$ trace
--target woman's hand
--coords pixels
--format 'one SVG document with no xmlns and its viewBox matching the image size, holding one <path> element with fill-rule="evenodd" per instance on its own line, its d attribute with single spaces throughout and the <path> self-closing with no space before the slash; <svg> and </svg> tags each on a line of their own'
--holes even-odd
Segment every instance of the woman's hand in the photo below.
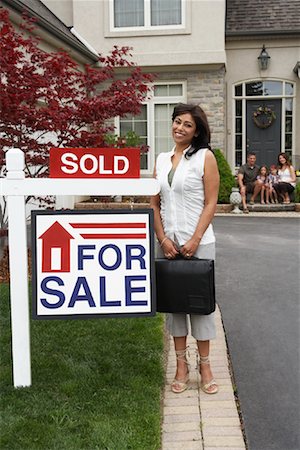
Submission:
<svg viewBox="0 0 300 450">
<path fill-rule="evenodd" d="M 200 241 L 201 240 L 194 238 L 192 238 L 189 240 L 181 247 L 180 252 L 185 258 L 191 258 L 195 253 L 199 245 Z"/>
<path fill-rule="evenodd" d="M 176 245 L 175 244 L 171 239 L 167 238 L 163 243 L 161 246 L 162 249 L 166 258 L 170 259 L 174 259 L 178 254 L 179 252 Z"/>
</svg>

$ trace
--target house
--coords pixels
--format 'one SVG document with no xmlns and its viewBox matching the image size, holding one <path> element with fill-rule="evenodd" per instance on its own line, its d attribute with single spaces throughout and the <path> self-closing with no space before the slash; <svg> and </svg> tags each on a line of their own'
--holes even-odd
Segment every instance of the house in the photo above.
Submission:
<svg viewBox="0 0 300 450">
<path fill-rule="evenodd" d="M 277 0 L 256 2 L 254 7 L 253 3 L 243 0 L 228 0 L 226 15 L 226 53 L 227 59 L 225 80 L 227 85 L 226 100 L 226 116 L 227 126 L 225 147 L 228 160 L 233 168 L 245 162 L 247 149 L 255 151 L 259 164 L 266 164 L 277 163 L 277 155 L 281 152 L 287 152 L 298 170 L 300 166 L 300 79 L 300 1 L 294 0 L 289 1 Z M 261 121 L 255 122 L 257 112 L 261 106 L 270 112 L 269 117 L 270 125 L 265 128 Z M 258 63 L 263 47 L 266 47 L 268 66 L 260 68 Z"/>
<path fill-rule="evenodd" d="M 98 57 L 97 53 L 80 35 L 74 27 L 69 27 L 63 22 L 43 3 L 39 0 L 0 0 L 0 7 L 4 7 L 9 11 L 11 20 L 18 30 L 24 11 L 30 17 L 35 19 L 35 27 L 34 32 L 40 39 L 39 46 L 44 50 L 49 52 L 56 51 L 63 49 L 69 53 L 72 58 L 76 61 L 79 67 L 83 67 L 86 64 L 95 65 L 98 61 Z M 67 197 L 59 197 L 56 203 L 58 207 L 71 207 L 75 201 L 80 201 L 82 197 L 74 197 L 74 200 Z M 26 207 L 27 216 L 31 209 L 35 209 L 37 205 L 35 200 L 30 200 Z M 0 197 L 0 212 L 5 210 L 3 197 Z"/>
<path fill-rule="evenodd" d="M 106 53 L 115 45 L 133 46 L 133 60 L 145 70 L 157 74 L 151 99 L 144 104 L 139 117 L 128 117 L 115 122 L 117 132 L 122 134 L 134 129 L 152 149 L 142 162 L 142 173 L 146 176 L 151 176 L 156 154 L 170 149 L 172 144 L 170 136 L 170 119 L 173 106 L 180 101 L 200 104 L 207 113 L 212 132 L 212 146 L 224 152 L 233 172 L 245 161 L 247 150 L 256 151 L 258 163 L 270 164 L 276 162 L 278 153 L 285 151 L 290 155 L 297 169 L 300 165 L 300 127 L 295 127 L 300 115 L 299 79 L 300 75 L 300 0 L 257 0 L 255 6 L 246 0 L 213 0 L 209 1 L 183 0 L 112 0 L 72 1 L 44 0 L 45 4 L 69 26 L 73 26 L 98 52 Z"/>
<path fill-rule="evenodd" d="M 133 47 L 133 60 L 146 71 L 156 74 L 152 95 L 143 105 L 140 115 L 115 119 L 116 132 L 122 135 L 131 130 L 135 131 L 150 147 L 150 151 L 141 157 L 142 176 L 148 177 L 152 175 L 156 155 L 162 151 L 168 151 L 172 145 L 170 133 L 172 108 L 179 102 L 199 103 L 207 113 L 212 133 L 212 148 L 221 148 L 234 173 L 246 160 L 247 150 L 256 151 L 258 164 L 276 163 L 278 153 L 285 152 L 290 155 L 296 168 L 300 170 L 300 129 L 299 125 L 300 103 L 300 0 L 257 0 L 255 6 L 246 0 L 83 0 L 1 0 L 1 4 L 7 5 L 18 15 L 24 5 L 38 20 L 39 28 L 47 46 L 63 46 L 82 60 L 95 58 L 95 52 L 108 53 L 114 45 Z M 120 69 L 121 76 L 125 69 Z"/>
<path fill-rule="evenodd" d="M 22 16 L 24 12 L 30 17 L 35 19 L 35 28 L 34 32 L 41 38 L 40 43 L 40 47 L 46 51 L 55 51 L 64 48 L 79 65 L 84 64 L 94 64 L 98 59 L 96 51 L 80 36 L 74 27 L 68 27 L 51 10 L 47 8 L 45 4 L 39 0 L 0 0 L 0 5 L 10 11 L 10 18 L 17 28 L 22 20 Z"/>
</svg>

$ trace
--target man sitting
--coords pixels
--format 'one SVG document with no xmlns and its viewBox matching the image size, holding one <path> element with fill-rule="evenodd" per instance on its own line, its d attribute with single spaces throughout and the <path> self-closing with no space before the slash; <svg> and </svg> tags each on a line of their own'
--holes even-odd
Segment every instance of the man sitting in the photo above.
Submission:
<svg viewBox="0 0 300 450">
<path fill-rule="evenodd" d="M 248 193 L 252 193 L 251 194 L 250 204 L 254 204 L 254 200 L 261 190 L 262 184 L 258 182 L 257 177 L 259 172 L 259 168 L 256 164 L 256 155 L 250 151 L 247 156 L 247 163 L 241 166 L 238 172 L 238 182 L 242 199 L 243 211 L 245 213 L 250 213 L 247 207 L 247 203 L 246 198 Z"/>
</svg>

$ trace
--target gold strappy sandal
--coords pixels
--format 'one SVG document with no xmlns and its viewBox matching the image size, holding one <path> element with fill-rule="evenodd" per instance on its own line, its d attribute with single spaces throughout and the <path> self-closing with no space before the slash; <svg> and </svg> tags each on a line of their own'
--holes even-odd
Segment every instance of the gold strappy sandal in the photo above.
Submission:
<svg viewBox="0 0 300 450">
<path fill-rule="evenodd" d="M 175 378 L 174 379 L 171 385 L 171 389 L 173 393 L 181 393 L 185 391 L 188 387 L 189 377 L 189 363 L 188 363 L 186 358 L 188 347 L 186 349 L 178 351 L 175 351 L 177 360 L 183 361 L 186 363 L 188 371 L 187 374 L 183 380 L 179 380 Z"/>
<path fill-rule="evenodd" d="M 215 380 L 213 379 L 207 383 L 200 383 L 200 387 L 204 393 L 205 392 L 207 394 L 213 394 L 217 393 L 219 389 L 217 384 Z M 200 370 L 200 364 L 210 364 L 210 361 L 208 356 L 203 356 L 199 355 L 200 358 L 199 363 L 199 372 Z M 213 387 L 214 385 L 214 389 L 210 389 Z"/>
</svg>

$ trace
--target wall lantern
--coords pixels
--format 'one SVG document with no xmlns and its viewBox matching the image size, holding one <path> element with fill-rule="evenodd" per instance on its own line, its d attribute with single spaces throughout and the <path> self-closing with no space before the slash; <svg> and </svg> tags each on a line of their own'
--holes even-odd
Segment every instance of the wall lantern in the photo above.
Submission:
<svg viewBox="0 0 300 450">
<path fill-rule="evenodd" d="M 270 57 L 268 53 L 266 50 L 265 45 L 263 45 L 261 52 L 258 58 L 258 61 L 260 70 L 266 70 L 268 67 L 269 62 L 270 58 Z"/>
</svg>

